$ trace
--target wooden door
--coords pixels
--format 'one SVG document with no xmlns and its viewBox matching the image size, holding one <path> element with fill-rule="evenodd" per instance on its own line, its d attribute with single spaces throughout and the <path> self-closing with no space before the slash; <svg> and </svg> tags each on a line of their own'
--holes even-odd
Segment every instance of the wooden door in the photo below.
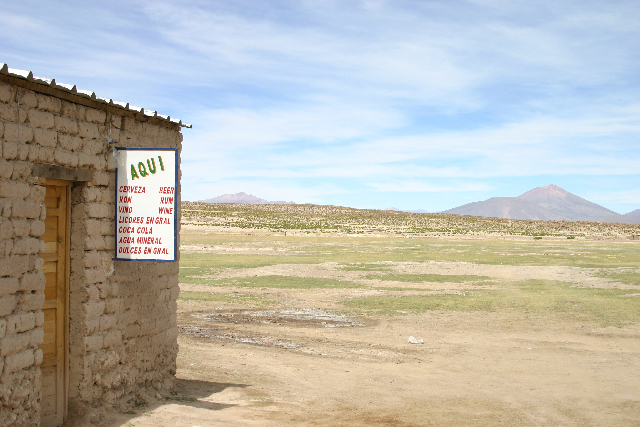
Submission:
<svg viewBox="0 0 640 427">
<path fill-rule="evenodd" d="M 42 378 L 41 423 L 42 427 L 58 427 L 63 423 L 67 407 L 68 300 L 69 256 L 69 202 L 70 186 L 63 181 L 55 181 L 53 186 L 51 180 L 47 180 L 45 201 L 46 209 L 45 232 L 43 236 L 45 246 L 43 271 L 46 277 L 45 300 L 43 308 L 44 318 L 44 340 L 40 347 L 43 352 L 43 361 L 41 366 Z"/>
</svg>

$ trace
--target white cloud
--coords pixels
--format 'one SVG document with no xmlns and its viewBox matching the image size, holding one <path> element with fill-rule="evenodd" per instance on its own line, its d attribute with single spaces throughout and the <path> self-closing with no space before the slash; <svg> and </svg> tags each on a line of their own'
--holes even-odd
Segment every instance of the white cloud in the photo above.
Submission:
<svg viewBox="0 0 640 427">
<path fill-rule="evenodd" d="M 403 118 L 397 111 L 380 109 L 369 110 L 355 105 L 334 104 L 314 105 L 304 108 L 293 107 L 286 110 L 270 109 L 266 110 L 250 109 L 223 109 L 211 111 L 203 115 L 198 121 L 207 127 L 203 130 L 196 130 L 198 136 L 195 142 L 201 149 L 213 145 L 240 147 L 257 147 L 267 144 L 274 146 L 286 143 L 297 144 L 301 140 L 326 143 L 372 135 L 384 130 L 400 127 L 403 123 Z M 200 157 L 201 153 L 193 152 L 191 156 Z"/>
<path fill-rule="evenodd" d="M 564 120 L 553 118 L 538 118 L 520 123 L 511 123 L 499 128 L 449 132 L 376 139 L 375 134 L 398 125 L 392 114 L 375 121 L 363 111 L 362 116 L 368 118 L 359 123 L 354 119 L 341 120 L 342 114 L 326 114 L 322 111 L 288 112 L 283 111 L 265 115 L 229 111 L 211 124 L 216 129 L 198 136 L 198 148 L 183 157 L 187 162 L 201 159 L 203 170 L 201 175 L 211 174 L 209 160 L 221 162 L 225 176 L 262 176 L 266 178 L 361 178 L 382 177 L 389 180 L 412 177 L 477 178 L 542 175 L 566 175 L 570 174 L 615 175 L 634 174 L 637 170 L 637 156 L 630 156 L 629 145 L 640 130 L 640 126 L 634 116 L 587 118 Z M 607 138 L 608 144 L 597 144 L 599 138 Z M 209 154 L 201 154 L 209 143 Z M 344 113 L 355 117 L 358 113 Z"/>
<path fill-rule="evenodd" d="M 542 176 L 605 176 L 619 180 L 619 187 L 639 185 L 637 169 L 640 104 L 637 100 L 640 39 L 640 3 L 632 1 L 590 2 L 548 0 L 537 2 L 484 0 L 439 2 L 278 0 L 223 2 L 200 1 L 170 2 L 117 1 L 107 4 L 74 1 L 55 3 L 26 0 L 8 4 L 0 17 L 0 52 L 11 67 L 28 68 L 40 74 L 194 123 L 194 130 L 184 130 L 183 186 L 191 195 L 200 190 L 201 198 L 253 188 L 259 197 L 299 197 L 307 201 L 330 200 L 331 194 L 348 194 L 360 191 L 499 191 L 491 179 Z M 614 192 L 621 201 L 634 197 Z"/>
<path fill-rule="evenodd" d="M 368 184 L 379 191 L 400 193 L 407 192 L 468 192 L 487 191 L 495 189 L 495 187 L 482 183 L 464 182 L 452 185 L 438 185 L 427 181 L 411 180 L 395 180 L 373 183 Z"/>
</svg>

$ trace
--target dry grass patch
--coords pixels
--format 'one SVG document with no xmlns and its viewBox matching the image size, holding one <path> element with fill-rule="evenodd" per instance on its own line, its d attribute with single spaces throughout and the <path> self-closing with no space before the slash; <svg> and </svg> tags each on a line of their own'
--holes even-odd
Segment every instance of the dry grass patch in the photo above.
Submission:
<svg viewBox="0 0 640 427">
<path fill-rule="evenodd" d="M 577 320 L 594 322 L 607 326 L 622 326 L 629 323 L 636 323 L 640 321 L 640 298 L 628 298 L 628 290 L 610 289 L 597 289 L 573 287 L 570 283 L 558 281 L 536 280 L 528 280 L 520 282 L 510 282 L 501 289 L 468 289 L 452 294 L 430 295 L 381 296 L 360 298 L 342 301 L 345 306 L 365 314 L 393 315 L 431 311 L 485 311 L 489 312 L 502 311 L 513 311 L 528 315 L 543 315 L 550 314 L 573 317 Z"/>
</svg>

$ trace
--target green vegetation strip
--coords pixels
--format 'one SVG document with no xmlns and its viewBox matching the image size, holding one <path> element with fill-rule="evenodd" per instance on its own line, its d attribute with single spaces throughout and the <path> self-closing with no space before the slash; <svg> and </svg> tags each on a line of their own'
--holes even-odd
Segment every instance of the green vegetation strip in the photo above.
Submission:
<svg viewBox="0 0 640 427">
<path fill-rule="evenodd" d="M 259 296 L 242 294 L 223 294 L 207 292 L 199 292 L 181 291 L 178 299 L 184 301 L 212 301 L 228 303 L 248 304 L 259 305 L 273 305 L 275 302 Z"/>
<path fill-rule="evenodd" d="M 618 242 L 530 242 L 490 241 L 449 241 L 441 239 L 406 239 L 390 238 L 382 240 L 370 238 L 307 238 L 295 240 L 295 250 L 270 255 L 260 254 L 209 253 L 194 253 L 182 252 L 180 260 L 181 272 L 191 275 L 197 275 L 195 270 L 182 267 L 196 267 L 208 272 L 226 268 L 252 268 L 282 264 L 318 264 L 330 262 L 340 263 L 342 270 L 353 271 L 381 270 L 395 262 L 419 262 L 438 261 L 469 262 L 478 264 L 543 266 L 571 266 L 587 268 L 637 268 L 640 257 L 640 244 L 622 244 Z M 265 248 L 281 247 L 287 243 L 284 237 L 222 236 L 210 236 L 210 245 L 258 249 Z"/>
<path fill-rule="evenodd" d="M 289 261 L 276 256 L 258 255 L 217 254 L 213 253 L 198 253 L 192 254 L 186 253 L 181 255 L 180 262 L 180 274 L 195 275 L 202 274 L 226 268 L 254 268 L 288 263 Z"/>
<path fill-rule="evenodd" d="M 197 284 L 222 287 L 239 287 L 301 289 L 320 288 L 359 288 L 364 286 L 352 282 L 334 279 L 318 278 L 300 277 L 276 275 L 268 275 L 266 276 L 256 276 L 233 278 L 217 279 L 185 276 L 181 279 L 181 283 Z"/>
<path fill-rule="evenodd" d="M 379 264 L 373 263 L 354 263 L 340 266 L 341 271 L 387 271 L 390 269 L 390 265 Z"/>
<path fill-rule="evenodd" d="M 633 285 L 640 286 L 640 273 L 636 272 L 615 272 L 607 271 L 599 274 L 599 276 L 617 281 L 623 283 Z"/>
<path fill-rule="evenodd" d="M 555 314 L 571 316 L 584 321 L 593 321 L 603 325 L 622 326 L 628 323 L 640 321 L 640 298 L 628 297 L 628 290 L 579 288 L 572 287 L 567 282 L 539 280 L 529 280 L 527 281 L 510 283 L 508 288 L 493 290 L 480 290 L 476 289 L 461 291 L 457 294 L 368 297 L 343 301 L 344 305 L 363 313 L 379 315 L 392 315 L 433 311 L 452 311 L 459 312 L 482 311 L 488 312 L 507 311 L 514 311 L 518 313 L 543 315 L 548 314 Z"/>
<path fill-rule="evenodd" d="M 362 286 L 351 282 L 332 279 L 316 278 L 270 275 L 266 276 L 247 277 L 228 279 L 222 279 L 214 281 L 211 284 L 219 286 L 254 287 L 296 289 L 325 288 L 357 288 Z"/>
<path fill-rule="evenodd" d="M 388 275 L 371 275 L 367 276 L 367 279 L 374 279 L 386 281 L 413 282 L 411 283 L 423 283 L 427 282 L 432 283 L 442 283 L 444 282 L 455 283 L 474 282 L 490 280 L 491 278 L 487 276 L 471 275 L 452 275 L 430 274 L 390 274 Z"/>
</svg>

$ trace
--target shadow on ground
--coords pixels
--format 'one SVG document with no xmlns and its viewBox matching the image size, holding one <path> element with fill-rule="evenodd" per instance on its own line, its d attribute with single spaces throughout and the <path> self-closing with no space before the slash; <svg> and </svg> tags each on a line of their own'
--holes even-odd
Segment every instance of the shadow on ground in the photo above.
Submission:
<svg viewBox="0 0 640 427">
<path fill-rule="evenodd" d="M 221 392 L 230 387 L 243 388 L 249 387 L 247 384 L 219 383 L 197 380 L 177 379 L 175 389 L 166 400 L 168 402 L 180 403 L 186 406 L 214 410 L 219 410 L 238 405 L 232 404 L 220 404 L 208 401 L 199 400 Z"/>
<path fill-rule="evenodd" d="M 236 406 L 236 404 L 223 404 L 208 400 L 213 395 L 221 392 L 230 387 L 243 388 L 249 387 L 248 384 L 223 383 L 195 380 L 181 379 L 177 378 L 175 389 L 167 395 L 163 396 L 158 395 L 152 396 L 141 394 L 131 398 L 120 408 L 90 408 L 89 410 L 71 407 L 69 409 L 69 416 L 62 427 L 77 427 L 98 426 L 102 427 L 133 426 L 129 421 L 142 415 L 153 411 L 165 405 L 174 404 L 208 410 L 217 411 Z"/>
</svg>

